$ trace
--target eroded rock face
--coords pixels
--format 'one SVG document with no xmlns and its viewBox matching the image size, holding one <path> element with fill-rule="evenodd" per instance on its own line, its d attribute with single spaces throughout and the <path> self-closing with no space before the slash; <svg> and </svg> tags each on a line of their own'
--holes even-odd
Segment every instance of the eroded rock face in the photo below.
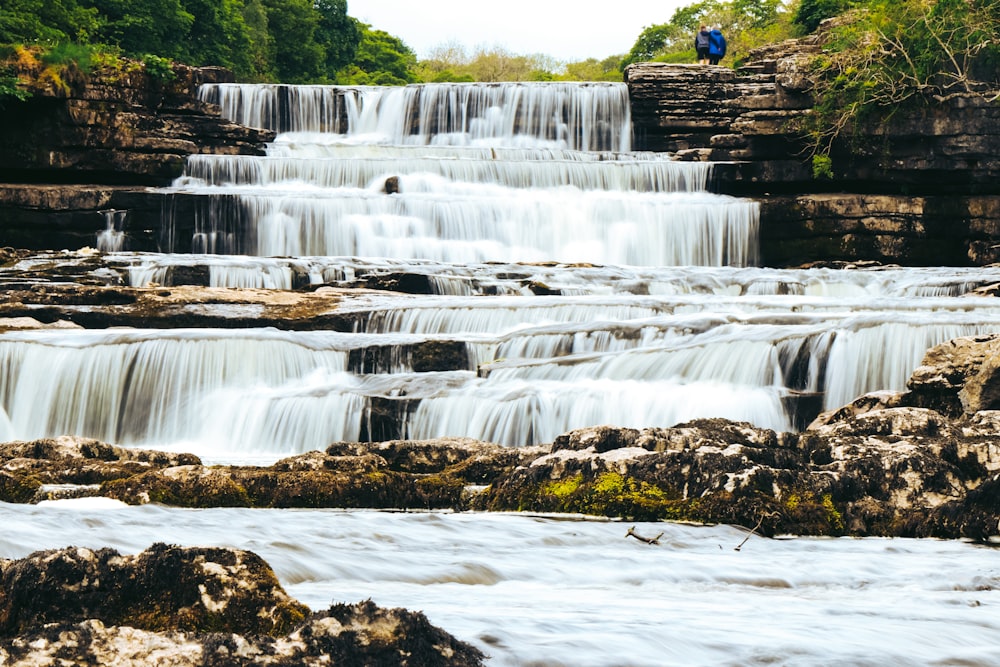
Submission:
<svg viewBox="0 0 1000 667">
<path fill-rule="evenodd" d="M 195 94 L 200 83 L 233 81 L 232 74 L 220 68 L 192 68 L 178 64 L 173 66 L 173 78 L 168 81 L 151 77 L 140 68 L 105 69 L 82 75 L 62 89 L 42 84 L 31 71 L 16 72 L 30 82 L 31 99 L 6 107 L 4 124 L 0 129 L 0 180 L 15 181 L 166 185 L 179 174 L 186 156 L 202 152 L 263 155 L 263 144 L 274 138 L 272 131 L 242 127 L 222 118 L 218 107 L 201 102 Z"/>
<path fill-rule="evenodd" d="M 1000 449 L 992 439 L 961 431 L 942 415 L 927 409 L 900 407 L 829 416 L 800 435 L 784 434 L 724 420 L 699 420 L 668 429 L 621 429 L 602 427 L 575 430 L 559 438 L 551 453 L 500 477 L 475 503 L 483 509 L 569 512 L 630 517 L 639 520 L 674 519 L 713 523 L 758 524 L 765 533 L 940 536 L 985 539 L 999 532 L 1000 509 L 985 486 L 974 498 L 970 495 L 1000 471 Z M 977 510 L 964 521 L 958 508 L 975 501 Z"/>
<path fill-rule="evenodd" d="M 308 616 L 308 609 L 286 594 L 269 566 L 253 552 L 220 548 L 185 548 L 157 543 L 145 551 L 130 557 L 111 549 L 92 550 L 78 547 L 38 552 L 18 561 L 3 561 L 0 567 L 0 636 L 12 637 L 49 622 L 76 622 L 94 618 L 108 625 L 124 625 L 147 630 L 174 630 L 282 635 Z"/>
<path fill-rule="evenodd" d="M 158 469 L 105 482 L 97 493 L 133 504 L 153 502 L 186 507 L 232 506 L 251 507 L 351 507 L 409 509 L 465 509 L 467 502 L 466 486 L 490 483 L 503 472 L 530 460 L 542 452 L 541 448 L 508 448 L 466 439 L 444 439 L 432 441 L 391 441 L 379 443 L 334 443 L 324 452 L 311 452 L 279 461 L 269 467 L 234 467 L 190 465 Z"/>
<path fill-rule="evenodd" d="M 822 50 L 822 33 L 754 50 L 736 72 L 722 67 L 638 62 L 627 67 L 624 78 L 629 88 L 636 149 L 673 152 L 681 160 L 714 161 L 712 189 L 760 199 L 761 261 L 768 266 L 793 266 L 816 260 L 873 260 L 914 265 L 979 265 L 1000 261 L 1000 110 L 991 100 L 995 93 L 974 92 L 925 98 L 924 103 L 894 110 L 885 121 L 847 128 L 831 147 L 829 171 L 818 178 L 812 171 L 812 150 L 804 123 L 814 103 L 811 58 Z"/>
<path fill-rule="evenodd" d="M 284 593 L 269 566 L 253 553 L 231 549 L 182 548 L 158 544 L 135 556 L 125 556 L 113 551 L 72 548 L 35 553 L 21 560 L 0 562 L 0 665 L 74 664 L 78 665 L 155 664 L 211 666 L 251 665 L 368 664 L 471 667 L 482 664 L 482 653 L 430 624 L 423 614 L 379 607 L 370 601 L 353 604 L 336 604 L 326 611 L 314 614 Z"/>
<path fill-rule="evenodd" d="M 200 463 L 198 457 L 190 454 L 178 454 L 113 446 L 88 438 L 63 436 L 26 442 L 19 441 L 0 444 L 0 500 L 7 502 L 34 502 L 56 498 L 95 494 L 97 485 L 105 481 L 133 476 L 157 468 Z M 62 488 L 48 488 L 55 484 Z"/>
<path fill-rule="evenodd" d="M 980 411 L 1000 409 L 1000 334 L 955 338 L 930 349 L 907 383 L 910 393 L 907 399 L 913 405 L 927 405 L 951 416 L 972 415 Z"/>
</svg>

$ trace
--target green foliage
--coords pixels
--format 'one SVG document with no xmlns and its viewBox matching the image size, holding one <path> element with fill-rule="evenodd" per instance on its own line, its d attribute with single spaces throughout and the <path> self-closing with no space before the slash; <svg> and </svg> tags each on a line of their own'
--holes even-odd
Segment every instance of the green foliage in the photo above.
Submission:
<svg viewBox="0 0 1000 667">
<path fill-rule="evenodd" d="M 792 22 L 803 27 L 809 33 L 814 32 L 823 20 L 836 16 L 848 9 L 848 0 L 801 0 Z"/>
<path fill-rule="evenodd" d="M 979 95 L 994 99 L 996 86 L 1000 85 L 1000 6 L 995 0 L 942 0 L 931 3 L 921 0 L 869 0 L 866 6 L 858 8 L 830 31 L 825 52 L 813 61 L 817 101 L 806 128 L 812 139 L 814 153 L 829 154 L 835 140 L 847 138 L 854 149 L 859 128 L 885 119 L 902 107 L 926 104 L 935 97 L 956 93 Z"/>
<path fill-rule="evenodd" d="M 80 0 L 99 12 L 99 28 L 93 37 L 94 41 L 118 46 L 128 55 L 136 56 L 146 53 L 154 53 L 165 57 L 182 56 L 178 51 L 184 48 L 194 17 L 190 12 L 186 11 L 180 0 Z"/>
<path fill-rule="evenodd" d="M 85 73 L 91 71 L 95 48 L 87 45 L 83 45 L 71 42 L 60 42 L 43 52 L 39 59 L 45 65 L 59 68 L 74 67 Z"/>
<path fill-rule="evenodd" d="M 320 16 L 316 34 L 317 39 L 325 50 L 325 70 L 329 76 L 353 62 L 362 34 L 361 23 L 347 14 L 348 9 L 346 0 L 316 0 L 315 7 Z"/>
<path fill-rule="evenodd" d="M 812 156 L 812 175 L 814 179 L 833 179 L 832 159 L 828 155 L 816 154 Z"/>
<path fill-rule="evenodd" d="M 9 43 L 49 43 L 72 40 L 87 40 L 98 27 L 98 11 L 74 0 L 4 0 L 0 7 L 0 42 Z"/>
<path fill-rule="evenodd" d="M 380 30 L 376 30 L 365 24 L 359 24 L 361 35 L 354 58 L 353 63 L 338 74 L 338 83 L 365 85 L 401 85 L 417 82 L 418 78 L 414 72 L 417 62 L 416 56 L 408 46 L 398 38 Z"/>
<path fill-rule="evenodd" d="M 0 111 L 10 102 L 22 101 L 30 97 L 28 92 L 19 87 L 19 81 L 18 77 L 0 71 Z"/>
<path fill-rule="evenodd" d="M 565 72 L 556 78 L 561 80 L 580 81 L 621 81 L 622 77 L 621 67 L 622 57 L 612 56 L 600 61 L 593 58 L 573 63 L 568 63 L 565 67 Z"/>
<path fill-rule="evenodd" d="M 719 26 L 727 41 L 726 62 L 738 63 L 750 49 L 792 37 L 798 28 L 792 25 L 792 16 L 783 0 L 701 0 L 676 10 L 668 23 L 646 27 L 622 62 L 622 68 L 632 63 L 643 61 L 676 62 L 695 62 L 694 36 L 701 25 Z"/>
<path fill-rule="evenodd" d="M 622 61 L 625 66 L 636 62 L 651 61 L 661 54 L 673 50 L 688 33 L 686 29 L 672 23 L 647 26 L 640 34 L 632 48 Z"/>
<path fill-rule="evenodd" d="M 245 0 L 242 12 L 244 23 L 247 27 L 249 44 L 246 53 L 250 71 L 244 78 L 253 81 L 266 81 L 275 79 L 270 55 L 274 49 L 273 38 L 268 31 L 268 24 L 267 13 L 262 0 Z"/>
<path fill-rule="evenodd" d="M 175 79 L 176 75 L 173 70 L 171 60 L 150 54 L 145 54 L 142 59 L 146 71 L 149 76 L 155 80 L 162 82 L 168 82 Z"/>
<path fill-rule="evenodd" d="M 156 51 L 158 55 L 167 56 L 195 65 L 216 65 L 230 68 L 240 77 L 252 78 L 256 73 L 249 29 L 243 15 L 243 5 L 241 0 L 182 0 L 183 10 L 193 17 L 184 41 L 169 52 Z"/>
<path fill-rule="evenodd" d="M 286 83 L 305 83 L 314 81 L 324 74 L 324 66 L 325 54 L 322 47 L 316 40 L 316 33 L 319 26 L 319 15 L 314 11 L 311 0 L 264 0 L 270 34 L 273 39 L 273 50 L 271 59 L 279 81 Z"/>
</svg>

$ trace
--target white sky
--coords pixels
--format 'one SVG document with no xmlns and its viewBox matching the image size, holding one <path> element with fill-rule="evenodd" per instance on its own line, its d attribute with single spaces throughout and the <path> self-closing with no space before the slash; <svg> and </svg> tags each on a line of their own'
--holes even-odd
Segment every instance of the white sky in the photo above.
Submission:
<svg viewBox="0 0 1000 667">
<path fill-rule="evenodd" d="M 694 0 L 624 0 L 617 2 L 586 0 L 503 0 L 487 3 L 474 0 L 348 0 L 348 15 L 401 39 L 423 59 L 431 50 L 445 44 L 460 43 L 469 55 L 478 47 L 502 47 L 516 55 L 545 54 L 565 63 L 593 58 L 601 60 L 609 56 L 628 53 L 645 26 L 668 22 L 677 8 L 691 4 Z"/>
</svg>

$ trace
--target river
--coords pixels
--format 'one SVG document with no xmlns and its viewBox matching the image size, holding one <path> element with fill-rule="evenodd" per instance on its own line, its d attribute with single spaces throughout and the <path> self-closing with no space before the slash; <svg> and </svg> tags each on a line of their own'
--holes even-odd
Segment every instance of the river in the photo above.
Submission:
<svg viewBox="0 0 1000 667">
<path fill-rule="evenodd" d="M 113 255 L 131 264 L 132 284 L 164 283 L 172 266 L 207 266 L 214 286 L 290 289 L 304 278 L 314 288 L 354 285 L 363 277 L 402 277 L 420 289 L 360 293 L 340 306 L 360 313 L 354 331 L 202 330 L 197 329 L 9 332 L 0 337 L 0 437 L 7 440 L 76 434 L 124 445 L 194 452 L 210 463 L 260 463 L 373 434 L 374 404 L 396 406 L 388 431 L 403 437 L 466 436 L 513 446 L 545 443 L 569 429 L 589 425 L 667 426 L 698 417 L 728 417 L 779 430 L 800 430 L 817 413 L 870 391 L 900 390 L 928 347 L 954 337 L 1000 329 L 1000 305 L 971 291 L 1000 280 L 1000 268 L 771 269 L 757 266 L 757 203 L 711 193 L 711 166 L 631 150 L 627 92 L 621 84 L 446 84 L 391 89 L 225 85 L 202 88 L 232 119 L 281 131 L 265 157 L 197 156 L 167 194 L 199 200 L 192 239 L 165 232 L 170 253 Z M 498 665 L 1000 665 L 1000 573 L 994 549 L 961 542 L 867 539 L 761 539 L 735 527 L 637 524 L 640 535 L 665 534 L 656 546 L 625 537 L 628 524 L 580 517 L 316 510 L 187 510 L 84 501 L 4 507 L 0 558 L 72 544 L 137 552 L 155 541 L 248 548 L 269 561 L 290 593 L 313 608 L 371 598 L 379 604 L 424 611 L 434 623 L 483 649 Z M 406 350 L 427 341 L 458 344 L 463 351 L 457 366 L 426 369 Z M 390 349 L 369 367 L 357 368 L 352 352 Z M 167 207 L 164 230 L 178 226 Z"/>
</svg>

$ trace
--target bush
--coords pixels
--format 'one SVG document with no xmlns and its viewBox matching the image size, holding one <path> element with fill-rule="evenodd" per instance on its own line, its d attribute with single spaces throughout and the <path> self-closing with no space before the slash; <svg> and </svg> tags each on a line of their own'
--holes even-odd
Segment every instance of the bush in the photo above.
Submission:
<svg viewBox="0 0 1000 667">
<path fill-rule="evenodd" d="M 177 77 L 173 70 L 171 60 L 169 59 L 150 54 L 145 54 L 142 59 L 147 73 L 152 79 L 162 82 L 168 82 L 173 80 Z"/>
</svg>

